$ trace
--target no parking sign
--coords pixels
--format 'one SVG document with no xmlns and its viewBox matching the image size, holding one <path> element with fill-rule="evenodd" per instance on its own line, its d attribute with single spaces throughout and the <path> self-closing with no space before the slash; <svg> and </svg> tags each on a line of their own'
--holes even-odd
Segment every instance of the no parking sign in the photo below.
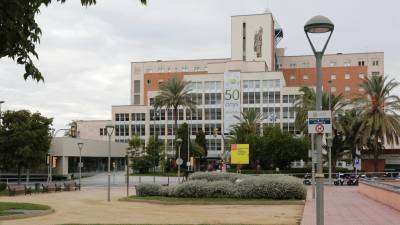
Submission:
<svg viewBox="0 0 400 225">
<path fill-rule="evenodd" d="M 332 133 L 331 113 L 331 111 L 308 111 L 308 133 L 324 134 L 328 133 Z"/>
</svg>

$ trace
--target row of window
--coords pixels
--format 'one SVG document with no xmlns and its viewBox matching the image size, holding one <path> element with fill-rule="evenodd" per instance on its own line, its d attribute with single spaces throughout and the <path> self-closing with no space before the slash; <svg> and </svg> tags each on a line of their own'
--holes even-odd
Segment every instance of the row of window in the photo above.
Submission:
<svg viewBox="0 0 400 225">
<path fill-rule="evenodd" d="M 299 68 L 310 68 L 310 63 L 308 62 L 303 62 L 299 64 Z M 343 66 L 345 67 L 349 67 L 351 66 L 351 62 L 350 60 L 346 60 L 343 62 Z M 365 66 L 366 64 L 367 63 L 363 60 L 358 60 L 357 63 L 358 66 Z M 336 67 L 338 66 L 336 61 L 333 61 L 329 62 L 329 67 Z M 372 60 L 372 66 L 379 66 L 379 60 Z M 297 63 L 289 63 L 289 68 L 296 68 L 298 67 Z M 278 64 L 278 68 L 282 68 L 282 64 Z"/>
<path fill-rule="evenodd" d="M 337 79 L 337 75 L 335 74 L 331 74 L 330 77 L 331 80 L 335 80 Z M 351 79 L 351 74 L 346 74 L 345 73 L 344 78 L 347 80 Z M 303 80 L 308 80 L 310 79 L 309 75 L 303 75 Z M 296 76 L 294 75 L 290 75 L 289 79 L 292 80 L 296 80 Z M 363 74 L 358 74 L 358 78 L 363 79 L 364 79 L 365 75 Z M 376 75 L 379 75 L 379 71 L 378 74 Z"/>
<path fill-rule="evenodd" d="M 270 80 L 261 80 L 263 81 L 257 80 L 244 80 L 243 83 L 243 88 L 246 89 L 251 89 L 249 90 L 255 89 L 259 89 L 261 88 L 261 84 L 264 89 L 271 88 L 279 88 L 280 86 L 280 80 L 278 79 L 274 79 Z"/>
<path fill-rule="evenodd" d="M 157 69 L 149 68 L 147 68 L 145 69 L 145 73 L 149 73 L 160 72 L 158 73 L 167 72 L 190 72 L 190 70 L 188 66 L 186 65 L 184 65 L 180 67 L 176 66 L 174 67 L 168 66 L 158 66 Z M 193 66 L 193 72 L 206 71 L 207 71 L 207 67 L 203 66 Z"/>
<path fill-rule="evenodd" d="M 130 121 L 129 113 L 116 113 L 115 116 L 115 121 Z M 144 121 L 146 120 L 145 115 L 145 113 L 132 113 L 131 116 L 132 121 Z"/>
<path fill-rule="evenodd" d="M 189 85 L 189 90 L 192 91 L 202 91 L 200 92 L 207 91 L 222 91 L 222 87 L 223 83 L 222 81 L 205 81 L 204 83 L 202 82 L 190 82 Z M 280 80 L 278 79 L 273 79 L 269 80 L 244 80 L 243 83 L 243 88 L 246 89 L 257 89 L 261 88 L 261 84 L 264 89 L 271 88 L 279 88 L 280 86 Z"/>
</svg>

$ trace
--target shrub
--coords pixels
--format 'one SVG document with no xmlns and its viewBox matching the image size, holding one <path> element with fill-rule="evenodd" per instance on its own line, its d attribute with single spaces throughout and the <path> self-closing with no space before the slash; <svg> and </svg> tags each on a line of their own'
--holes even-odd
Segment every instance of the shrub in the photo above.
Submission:
<svg viewBox="0 0 400 225">
<path fill-rule="evenodd" d="M 205 180 L 209 182 L 216 181 L 226 180 L 227 181 L 234 182 L 238 179 L 239 179 L 244 176 L 241 174 L 231 173 L 227 173 L 209 172 L 196 172 L 189 176 L 189 180 Z"/>
<path fill-rule="evenodd" d="M 7 184 L 5 183 L 0 183 L 0 191 L 4 191 L 7 187 Z"/>
<path fill-rule="evenodd" d="M 196 173 L 189 177 L 188 181 L 180 184 L 172 185 L 168 187 L 162 187 L 156 184 L 140 184 L 136 186 L 137 196 L 163 196 L 189 198 L 233 198 L 256 199 L 306 199 L 306 189 L 301 180 L 297 178 L 285 175 L 274 174 L 258 175 L 248 175 L 224 173 Z"/>
<path fill-rule="evenodd" d="M 136 194 L 136 196 L 144 197 L 145 196 L 160 196 L 162 192 L 162 188 L 161 185 L 157 184 L 146 183 L 142 183 L 135 186 Z"/>
<path fill-rule="evenodd" d="M 246 176 L 241 182 L 237 183 L 236 188 L 235 197 L 240 198 L 253 198 L 276 199 L 306 199 L 306 189 L 299 179 L 293 177 L 281 175 L 262 175 L 260 176 Z"/>
</svg>

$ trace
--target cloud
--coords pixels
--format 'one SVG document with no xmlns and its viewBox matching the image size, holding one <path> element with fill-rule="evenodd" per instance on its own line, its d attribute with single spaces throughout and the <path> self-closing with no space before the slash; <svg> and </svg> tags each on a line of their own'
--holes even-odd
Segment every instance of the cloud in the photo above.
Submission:
<svg viewBox="0 0 400 225">
<path fill-rule="evenodd" d="M 7 100 L 2 109 L 27 109 L 41 112 L 47 116 L 55 118 L 54 122 L 55 128 L 62 128 L 73 119 L 109 119 L 111 115 L 111 105 L 130 104 L 130 65 L 131 61 L 230 57 L 230 15 L 260 13 L 268 6 L 284 30 L 284 39 L 279 45 L 286 48 L 288 54 L 311 54 L 310 49 L 304 35 L 303 28 L 305 22 L 314 15 L 323 14 L 329 17 L 335 24 L 335 32 L 327 51 L 331 53 L 344 52 L 385 51 L 385 72 L 395 78 L 400 69 L 400 45 L 398 44 L 400 19 L 397 12 L 400 2 L 393 0 L 384 2 L 359 0 L 355 1 L 340 0 L 336 1 L 303 1 L 281 0 L 277 1 L 253 0 L 167 0 L 150 0 L 147 8 L 135 0 L 121 0 L 119 1 L 98 1 L 97 5 L 83 8 L 78 1 L 68 1 L 64 4 L 54 2 L 48 7 L 41 8 L 41 13 L 37 18 L 43 32 L 41 43 L 38 47 L 40 59 L 37 63 L 46 80 L 45 84 L 22 80 L 23 68 L 8 59 L 2 58 L 0 62 L 0 100 Z"/>
</svg>

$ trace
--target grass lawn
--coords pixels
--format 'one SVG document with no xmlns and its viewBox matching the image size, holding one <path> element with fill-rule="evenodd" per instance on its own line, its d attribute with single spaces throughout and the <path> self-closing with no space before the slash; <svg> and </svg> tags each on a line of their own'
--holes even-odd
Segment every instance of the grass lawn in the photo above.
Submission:
<svg viewBox="0 0 400 225">
<path fill-rule="evenodd" d="M 20 213 L 12 212 L 7 212 L 7 210 L 15 209 L 26 210 L 46 210 L 50 209 L 50 207 L 46 205 L 33 204 L 29 203 L 20 203 L 4 202 L 0 202 L 0 216 L 11 215 L 15 214 L 19 214 Z"/>
<path fill-rule="evenodd" d="M 7 190 L 2 190 L 4 191 L 0 191 L 0 196 L 8 196 L 9 194 Z"/>
<path fill-rule="evenodd" d="M 173 197 L 153 196 L 140 197 L 136 196 L 131 196 L 127 198 L 122 199 L 126 201 L 139 202 L 143 202 L 163 204 L 170 204 L 174 205 L 181 204 L 196 205 L 194 204 L 203 205 L 304 205 L 304 200 L 283 200 L 261 199 L 245 199 L 223 198 L 177 198 Z"/>
</svg>

